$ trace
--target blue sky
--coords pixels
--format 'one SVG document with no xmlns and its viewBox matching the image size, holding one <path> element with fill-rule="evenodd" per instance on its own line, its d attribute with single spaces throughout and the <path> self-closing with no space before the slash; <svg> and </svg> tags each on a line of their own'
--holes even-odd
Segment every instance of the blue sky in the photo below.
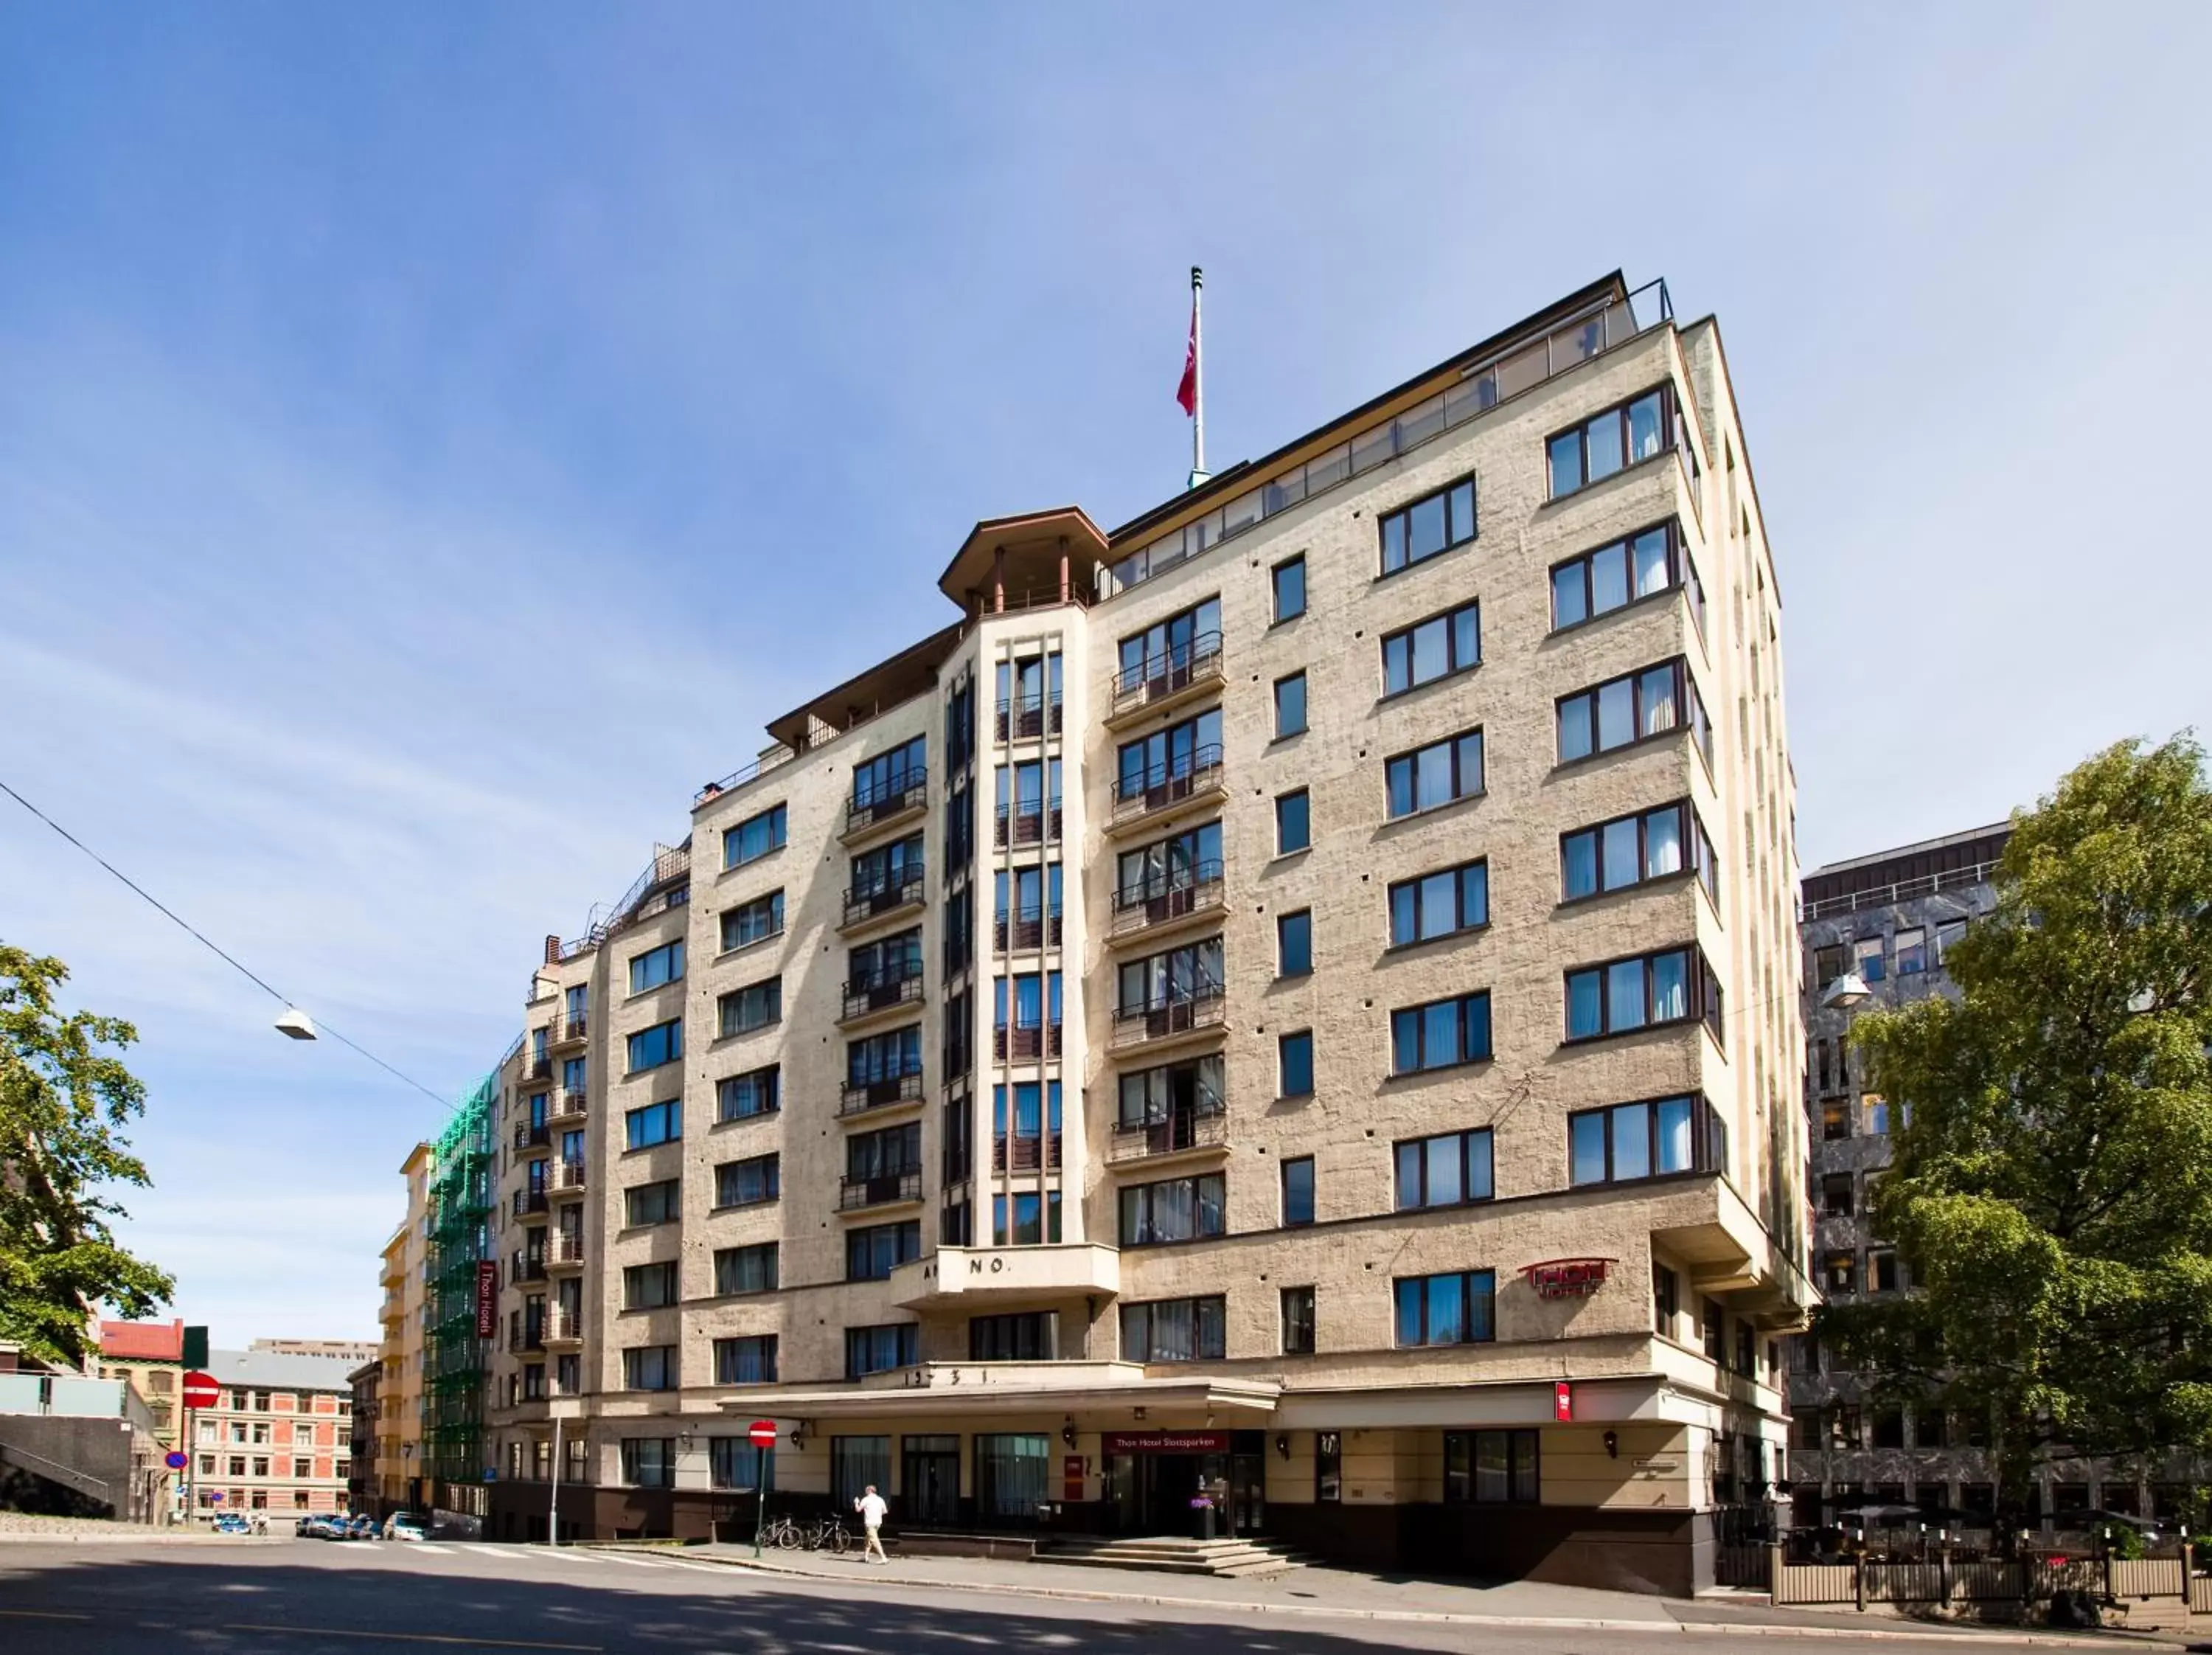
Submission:
<svg viewBox="0 0 2212 1655">
<path fill-rule="evenodd" d="M 571 934 L 685 824 L 691 790 L 754 752 L 764 720 L 943 622 L 933 579 L 975 518 L 1073 500 L 1117 524 L 1180 485 L 1188 434 L 1174 405 L 1192 262 L 1208 270 L 1208 439 L 1216 465 L 1259 453 L 1608 270 L 1668 279 L 1680 313 L 1720 315 L 1783 582 L 1802 849 L 1808 865 L 1998 818 L 2107 740 L 2212 722 L 2202 631 L 2212 579 L 2182 483 L 2204 472 L 2208 128 L 2197 73 L 2212 44 L 2206 8 L 1587 8 L 1364 7 L 118 6 L 19 3 L 0 17 L 0 772 L 283 989 L 441 1094 L 459 1093 L 505 1046 L 544 933 Z M 137 1019 L 153 1108 L 137 1135 L 159 1182 L 133 1199 L 129 1238 L 181 1276 L 180 1311 L 232 1345 L 258 1336 L 374 1335 L 376 1248 L 397 1216 L 397 1165 L 440 1111 L 334 1044 L 280 1041 L 268 1001 L 1 800 L 0 936 L 68 959 L 76 1001 Z"/>
</svg>

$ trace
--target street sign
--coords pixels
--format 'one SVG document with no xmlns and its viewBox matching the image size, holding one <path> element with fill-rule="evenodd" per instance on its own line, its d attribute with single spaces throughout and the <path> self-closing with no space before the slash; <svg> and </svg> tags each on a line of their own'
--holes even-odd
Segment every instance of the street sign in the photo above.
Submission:
<svg viewBox="0 0 2212 1655">
<path fill-rule="evenodd" d="M 165 1463 L 170 1469 L 183 1469 L 188 1464 L 188 1456 L 181 1451 L 173 1451 L 165 1455 Z"/>
<path fill-rule="evenodd" d="M 215 1490 L 208 1493 L 205 1497 L 212 1503 L 222 1503 L 225 1497 L 223 1491 Z"/>
<path fill-rule="evenodd" d="M 756 1448 L 764 1451 L 774 1447 L 777 1435 L 776 1427 L 772 1421 L 761 1420 L 751 1422 L 748 1431 L 749 1440 Z"/>
<path fill-rule="evenodd" d="M 184 1406 L 190 1410 L 214 1407 L 221 1397 L 221 1386 L 214 1377 L 203 1372 L 192 1371 L 184 1376 L 181 1392 Z"/>
</svg>

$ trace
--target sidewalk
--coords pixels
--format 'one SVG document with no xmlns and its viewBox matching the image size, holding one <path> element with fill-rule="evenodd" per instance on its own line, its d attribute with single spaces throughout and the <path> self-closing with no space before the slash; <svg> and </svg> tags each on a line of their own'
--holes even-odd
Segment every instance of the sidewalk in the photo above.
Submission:
<svg viewBox="0 0 2212 1655">
<path fill-rule="evenodd" d="M 1233 1578 L 964 1558 L 894 1556 L 890 1567 L 863 1565 L 856 1555 L 771 1550 L 756 1562 L 750 1545 L 719 1543 L 684 1548 L 683 1557 L 851 1587 L 921 1588 L 1160 1607 L 1195 1607 L 1344 1618 L 1650 1632 L 1685 1630 L 1800 1637 L 1950 1641 L 1996 1639 L 2009 1644 L 2086 1648 L 2147 1640 L 2115 1634 L 2066 1635 L 2028 1629 L 1924 1623 L 1887 1615 L 1775 1609 L 1760 1603 L 1665 1599 L 1640 1594 L 1517 1581 L 1494 1584 L 1379 1573 L 1328 1565 L 1312 1565 L 1265 1578 Z"/>
</svg>

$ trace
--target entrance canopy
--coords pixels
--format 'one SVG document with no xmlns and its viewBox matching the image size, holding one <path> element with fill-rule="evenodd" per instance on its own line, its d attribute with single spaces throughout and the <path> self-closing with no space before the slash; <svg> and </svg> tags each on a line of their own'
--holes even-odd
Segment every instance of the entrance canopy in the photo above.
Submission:
<svg viewBox="0 0 2212 1655">
<path fill-rule="evenodd" d="M 766 1386 L 738 1391 L 719 1402 L 724 1413 L 779 1418 L 873 1417 L 956 1405 L 962 1413 L 1021 1413 L 1052 1409 L 1091 1412 L 1158 1409 L 1213 1417 L 1226 1427 L 1260 1427 L 1273 1414 L 1281 1386 L 1267 1380 L 1236 1378 L 1146 1378 L 1144 1365 L 1117 1361 L 935 1362 L 894 1370 L 847 1384 L 814 1388 Z"/>
</svg>

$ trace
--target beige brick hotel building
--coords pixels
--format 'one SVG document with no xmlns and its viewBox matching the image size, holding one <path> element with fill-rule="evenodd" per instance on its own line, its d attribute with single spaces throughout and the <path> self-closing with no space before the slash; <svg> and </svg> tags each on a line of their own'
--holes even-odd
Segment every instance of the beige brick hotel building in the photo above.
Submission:
<svg viewBox="0 0 2212 1655">
<path fill-rule="evenodd" d="M 1266 456 L 1204 481 L 1109 535 L 1073 506 L 977 523 L 944 567 L 944 627 L 773 722 L 758 761 L 698 794 L 683 839 L 582 939 L 550 941 L 507 1076 L 489 1536 L 542 1536 L 556 1472 L 564 1532 L 695 1534 L 752 1517 L 750 1420 L 775 1421 L 771 1500 L 796 1510 L 878 1484 L 905 1529 L 1189 1534 L 1202 1494 L 1224 1524 L 1323 1554 L 1679 1591 L 1710 1577 L 1715 1536 L 1768 1496 L 1786 1434 L 1777 1341 L 1808 1309 L 1793 798 L 1782 700 L 1778 592 L 1716 322 L 1677 323 L 1658 283 L 1636 292 L 1602 280 Z"/>
</svg>

